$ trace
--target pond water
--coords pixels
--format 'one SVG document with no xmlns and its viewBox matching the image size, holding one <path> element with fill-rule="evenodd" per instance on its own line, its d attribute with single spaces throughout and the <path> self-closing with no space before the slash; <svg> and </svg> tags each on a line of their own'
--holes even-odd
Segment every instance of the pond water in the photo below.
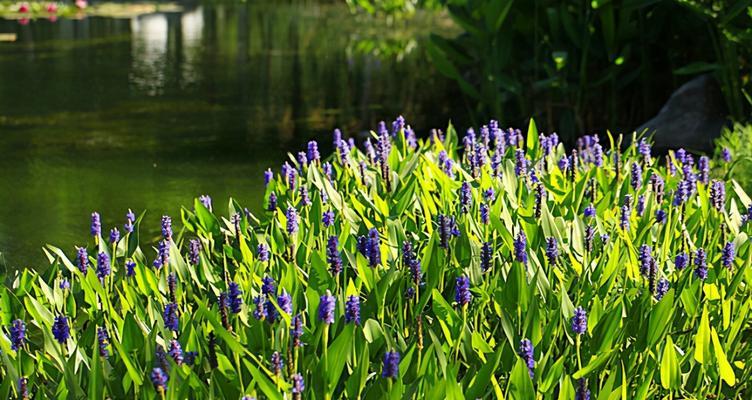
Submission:
<svg viewBox="0 0 752 400">
<path fill-rule="evenodd" d="M 422 46 L 429 33 L 448 30 L 445 18 L 427 14 L 405 23 L 352 16 L 344 5 L 310 3 L 251 2 L 190 6 L 179 12 L 149 14 L 124 20 L 97 17 L 75 20 L 0 21 L 0 33 L 16 33 L 16 42 L 0 42 L 0 204 L 0 252 L 8 269 L 47 265 L 41 248 L 48 242 L 70 251 L 88 238 L 90 212 L 100 211 L 105 229 L 122 225 L 127 208 L 147 213 L 145 225 L 155 228 L 162 213 L 179 220 L 179 205 L 189 205 L 199 194 L 211 194 L 218 209 L 225 210 L 230 195 L 252 210 L 260 210 L 263 186 L 262 171 L 269 166 L 278 169 L 289 151 L 301 149 L 310 138 L 319 138 L 323 152 L 330 151 L 330 131 L 336 126 L 351 134 L 376 126 L 377 122 L 403 113 L 418 132 L 445 125 L 457 103 L 453 85 L 432 69 Z"/>
</svg>

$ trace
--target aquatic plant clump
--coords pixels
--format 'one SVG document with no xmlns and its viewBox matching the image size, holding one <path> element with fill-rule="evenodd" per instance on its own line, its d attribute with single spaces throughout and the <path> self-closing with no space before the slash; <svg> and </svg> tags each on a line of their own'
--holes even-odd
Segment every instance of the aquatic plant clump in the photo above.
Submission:
<svg viewBox="0 0 752 400">
<path fill-rule="evenodd" d="M 733 161 L 696 157 L 681 149 L 662 157 L 651 153 L 649 140 L 633 138 L 631 146 L 621 146 L 622 138 L 586 136 L 568 152 L 557 136 L 539 133 L 532 122 L 527 132 L 500 129 L 494 121 L 459 138 L 452 125 L 419 141 L 404 118 L 381 125 L 360 148 L 336 130 L 334 154 L 324 155 L 313 140 L 276 173 L 269 169 L 256 180 L 267 189 L 256 216 L 232 198 L 226 208 L 204 195 L 176 216 L 162 216 L 160 224 L 144 229 L 141 217 L 129 211 L 116 241 L 95 212 L 75 249 L 44 248 L 51 265 L 42 273 L 20 270 L 0 290 L 0 397 L 7 398 L 325 398 L 507 398 L 511 399 L 560 398 L 749 398 L 752 349 L 749 339 L 752 278 L 749 217 L 752 201 L 732 178 Z"/>
</svg>

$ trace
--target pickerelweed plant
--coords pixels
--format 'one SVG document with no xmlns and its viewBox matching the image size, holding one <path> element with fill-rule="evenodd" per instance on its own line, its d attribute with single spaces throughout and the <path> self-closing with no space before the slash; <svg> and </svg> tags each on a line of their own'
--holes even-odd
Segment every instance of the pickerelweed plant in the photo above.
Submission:
<svg viewBox="0 0 752 400">
<path fill-rule="evenodd" d="M 99 215 L 92 214 L 91 236 L 74 249 L 44 248 L 51 264 L 44 273 L 22 270 L 0 291 L 1 331 L 0 397 L 35 398 L 251 398 L 484 398 L 545 399 L 749 398 L 752 371 L 749 316 L 752 253 L 748 237 L 752 201 L 733 180 L 719 180 L 732 166 L 722 159 L 699 161 L 682 149 L 657 158 L 644 139 L 618 153 L 622 138 L 586 136 L 568 154 L 556 135 L 539 134 L 533 122 L 526 132 L 499 129 L 494 121 L 459 140 L 453 127 L 420 141 L 401 117 L 390 127 L 383 123 L 361 149 L 336 131 L 333 155 L 322 158 L 315 143 L 308 145 L 305 157 L 290 157 L 278 175 L 268 170 L 258 182 L 267 186 L 262 215 L 257 217 L 230 199 L 227 218 L 212 213 L 218 205 L 203 195 L 181 213 L 182 228 L 173 231 L 172 219 L 163 216 L 158 240 L 144 244 L 140 217 L 128 212 L 123 232 L 105 241 Z M 705 176 L 709 162 L 714 175 Z"/>
</svg>

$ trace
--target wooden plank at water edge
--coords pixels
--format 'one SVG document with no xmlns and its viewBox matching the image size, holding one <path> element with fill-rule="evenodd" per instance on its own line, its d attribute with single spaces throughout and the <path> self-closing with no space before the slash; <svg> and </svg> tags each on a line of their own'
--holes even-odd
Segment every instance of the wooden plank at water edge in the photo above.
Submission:
<svg viewBox="0 0 752 400">
<path fill-rule="evenodd" d="M 15 33 L 0 33 L 0 42 L 15 42 L 17 39 L 17 34 Z"/>
</svg>

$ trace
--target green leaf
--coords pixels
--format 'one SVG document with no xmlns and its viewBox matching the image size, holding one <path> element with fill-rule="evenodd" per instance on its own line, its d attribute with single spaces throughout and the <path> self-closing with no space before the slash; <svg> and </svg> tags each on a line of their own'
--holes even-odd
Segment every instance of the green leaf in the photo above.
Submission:
<svg viewBox="0 0 752 400">
<path fill-rule="evenodd" d="M 660 369 L 661 383 L 665 389 L 676 389 L 680 387 L 681 381 L 681 372 L 674 344 L 671 336 L 667 336 L 661 361 Z"/>
<path fill-rule="evenodd" d="M 333 343 L 329 346 L 328 351 L 327 369 L 329 386 L 328 386 L 333 391 L 338 383 L 347 359 L 350 355 L 353 341 L 355 324 L 348 324 L 343 331 L 339 333 Z"/>
<path fill-rule="evenodd" d="M 715 357 L 717 361 L 720 377 L 730 386 L 734 386 L 736 382 L 735 374 L 727 358 L 723 347 L 720 342 L 715 328 L 711 328 L 711 335 Z"/>
</svg>

